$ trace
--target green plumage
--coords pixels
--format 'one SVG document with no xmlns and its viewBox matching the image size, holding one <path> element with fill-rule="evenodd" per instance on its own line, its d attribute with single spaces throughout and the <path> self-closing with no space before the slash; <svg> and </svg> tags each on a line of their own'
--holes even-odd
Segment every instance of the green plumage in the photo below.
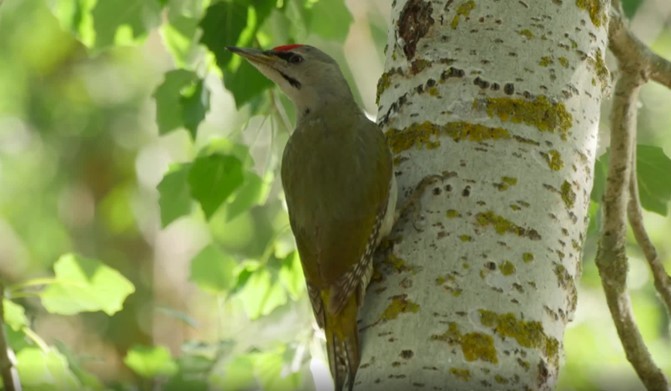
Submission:
<svg viewBox="0 0 671 391">
<path fill-rule="evenodd" d="M 282 182 L 286 196 L 292 230 L 295 236 L 313 308 L 319 325 L 325 329 L 329 359 L 337 390 L 341 389 L 346 377 L 351 389 L 359 362 L 358 330 L 356 326 L 358 309 L 372 268 L 371 253 L 379 239 L 379 229 L 389 198 L 392 169 L 391 156 L 382 131 L 356 108 L 350 113 L 324 113 L 314 112 L 302 118 L 287 144 L 282 161 Z"/>
<path fill-rule="evenodd" d="M 356 112 L 358 119 L 350 115 L 337 115 L 332 122 L 317 112 L 303 118 L 288 142 L 283 155 L 281 176 L 287 202 L 291 224 L 303 263 L 304 272 L 310 276 L 311 284 L 321 289 L 327 289 L 334 281 L 335 277 L 345 274 L 363 255 L 380 213 L 387 203 L 392 172 L 391 157 L 383 134 L 375 124 L 366 119 L 362 112 Z"/>
<path fill-rule="evenodd" d="M 329 56 L 313 46 L 293 44 L 262 51 L 257 49 L 228 47 L 234 52 L 244 57 L 262 73 L 275 82 L 294 103 L 299 114 L 297 127 L 288 142 L 283 155 L 281 176 L 287 202 L 291 226 L 298 246 L 309 295 L 317 322 L 325 331 L 330 368 L 335 381 L 335 391 L 341 391 L 346 384 L 351 391 L 360 361 L 360 349 L 358 340 L 357 315 L 372 273 L 372 254 L 380 239 L 390 231 L 393 221 L 397 190 L 393 181 L 391 155 L 384 136 L 376 124 L 367 119 L 357 105 L 337 63 Z"/>
</svg>

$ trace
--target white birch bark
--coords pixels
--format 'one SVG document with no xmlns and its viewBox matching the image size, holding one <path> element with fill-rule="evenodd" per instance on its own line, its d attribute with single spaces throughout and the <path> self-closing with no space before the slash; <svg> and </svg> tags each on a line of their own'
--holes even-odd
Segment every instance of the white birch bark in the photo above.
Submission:
<svg viewBox="0 0 671 391">
<path fill-rule="evenodd" d="M 562 359 L 564 330 L 576 307 L 576 287 L 586 226 L 602 94 L 610 79 L 603 60 L 607 36 L 606 5 L 598 0 L 439 0 L 401 0 L 394 2 L 385 69 L 379 85 L 379 121 L 386 132 L 395 157 L 395 171 L 399 186 L 400 205 L 422 179 L 435 174 L 443 176 L 425 190 L 415 210 L 410 209 L 396 227 L 392 253 L 378 265 L 360 320 L 362 359 L 355 386 L 359 390 L 400 390 L 419 389 L 448 390 L 501 389 L 522 390 L 553 389 Z"/>
</svg>

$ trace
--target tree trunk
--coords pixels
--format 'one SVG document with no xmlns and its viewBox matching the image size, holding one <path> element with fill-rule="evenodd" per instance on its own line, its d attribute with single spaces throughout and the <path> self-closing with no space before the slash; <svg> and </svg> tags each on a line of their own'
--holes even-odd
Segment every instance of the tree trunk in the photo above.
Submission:
<svg viewBox="0 0 671 391">
<path fill-rule="evenodd" d="M 439 175 L 398 223 L 392 238 L 393 248 L 380 263 L 370 286 L 360 324 L 363 356 L 355 387 L 362 390 L 454 389 L 554 389 L 562 354 L 563 332 L 576 307 L 576 286 L 586 226 L 602 94 L 610 79 L 603 59 L 607 42 L 607 7 L 598 0 L 550 1 L 445 0 L 439 1 L 408 0 L 394 2 L 385 69 L 378 87 L 380 120 L 394 154 L 400 205 L 424 178 Z"/>
</svg>

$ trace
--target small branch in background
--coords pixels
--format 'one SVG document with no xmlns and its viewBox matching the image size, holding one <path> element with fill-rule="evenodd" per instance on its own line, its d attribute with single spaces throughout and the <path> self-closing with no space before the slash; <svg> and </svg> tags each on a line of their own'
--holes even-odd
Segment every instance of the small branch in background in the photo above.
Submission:
<svg viewBox="0 0 671 391">
<path fill-rule="evenodd" d="M 643 221 L 642 211 L 638 194 L 638 189 L 635 165 L 631 169 L 631 177 L 629 187 L 630 197 L 627 209 L 628 219 L 636 240 L 643 252 L 650 267 L 653 277 L 655 287 L 666 306 L 668 312 L 671 316 L 671 278 L 665 270 L 654 245 L 650 239 L 645 228 Z M 632 162 L 636 161 L 635 156 Z"/>
<path fill-rule="evenodd" d="M 13 358 L 13 353 L 10 349 L 7 340 L 5 331 L 4 300 L 4 285 L 0 283 L 0 371 L 5 391 L 21 391 L 21 386 L 20 382 Z"/>
<path fill-rule="evenodd" d="M 619 0 L 614 0 L 613 3 L 614 12 L 611 16 L 609 26 L 609 47 L 617 59 L 631 63 L 636 62 L 639 67 L 641 72 L 648 78 L 671 89 L 671 61 L 665 59 L 653 52 L 630 31 L 625 25 L 622 16 L 621 6 Z"/>
<path fill-rule="evenodd" d="M 634 318 L 626 282 L 628 267 L 628 261 L 626 253 L 626 206 L 632 167 L 631 160 L 634 155 L 637 106 L 638 93 L 644 80 L 636 67 L 620 59 L 620 68 L 622 72 L 616 84 L 612 110 L 611 149 L 604 202 L 604 223 L 596 260 L 609 309 L 627 357 L 645 386 L 649 390 L 669 390 L 668 380 L 654 362 L 644 342 Z"/>
<path fill-rule="evenodd" d="M 649 78 L 671 87 L 671 73 L 665 73 L 668 62 L 653 53 L 625 27 L 622 17 L 622 9 L 619 0 L 612 0 L 613 12 L 609 26 L 609 47 L 617 59 L 620 74 L 616 84 L 611 115 L 611 150 L 606 187 L 603 203 L 604 223 L 596 260 L 610 312 L 627 357 L 645 386 L 649 390 L 669 390 L 668 380 L 653 360 L 644 342 L 634 318 L 627 286 L 628 259 L 626 253 L 626 216 L 627 210 L 636 235 L 652 267 L 658 289 L 657 279 L 662 276 L 654 269 L 660 267 L 655 250 L 645 232 L 642 221 L 635 174 L 636 126 L 638 95 L 640 88 Z M 661 273 L 668 278 L 662 268 Z"/>
</svg>

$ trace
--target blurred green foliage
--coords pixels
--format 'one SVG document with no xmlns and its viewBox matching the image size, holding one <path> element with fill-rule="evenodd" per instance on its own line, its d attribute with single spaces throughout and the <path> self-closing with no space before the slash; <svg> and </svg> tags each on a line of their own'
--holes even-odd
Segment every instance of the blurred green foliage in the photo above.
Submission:
<svg viewBox="0 0 671 391">
<path fill-rule="evenodd" d="M 350 27 L 358 19 L 368 34 L 352 38 L 383 48 L 389 2 L 372 0 L 368 6 L 326 0 L 7 0 L 0 6 L 0 264 L 1 281 L 7 286 L 4 303 L 7 332 L 25 390 L 60 389 L 152 389 L 159 386 L 166 390 L 247 389 L 282 390 L 313 389 L 327 370 L 319 339 L 315 336 L 298 257 L 288 225 L 278 178 L 278 160 L 294 118 L 292 106 L 258 72 L 225 49 L 226 45 L 267 47 L 303 41 L 327 48 L 344 65 L 343 42 L 352 41 Z M 560 390 L 625 389 L 640 387 L 625 359 L 604 302 L 593 258 L 605 168 L 605 156 L 597 162 L 590 229 L 586 244 L 578 312 L 565 337 L 566 364 L 559 383 Z M 638 149 L 640 195 L 647 209 L 665 216 L 671 195 L 668 156 L 670 115 L 656 106 L 670 97 L 667 91 L 651 85 L 643 89 L 640 136 L 647 143 Z M 669 374 L 669 319 L 657 300 L 641 255 L 632 245 L 631 288 L 639 325 L 655 357 Z M 671 54 L 671 34 L 645 0 L 624 0 L 626 15 L 660 25 L 655 50 L 667 57 Z M 662 259 L 669 265 L 668 218 L 646 214 Z"/>
</svg>

